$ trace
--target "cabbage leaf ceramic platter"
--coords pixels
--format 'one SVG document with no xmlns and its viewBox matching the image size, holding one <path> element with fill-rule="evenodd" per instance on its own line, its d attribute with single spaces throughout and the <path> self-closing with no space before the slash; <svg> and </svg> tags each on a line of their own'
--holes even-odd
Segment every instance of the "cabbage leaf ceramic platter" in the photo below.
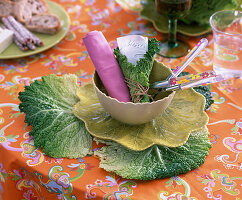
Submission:
<svg viewBox="0 0 242 200">
<path fill-rule="evenodd" d="M 204 110 L 205 100 L 203 96 L 192 89 L 182 90 L 176 92 L 172 101 L 165 111 L 152 120 L 146 123 L 138 125 L 132 125 L 126 124 L 112 118 L 110 114 L 102 107 L 95 92 L 93 84 L 89 84 L 82 86 L 77 92 L 77 96 L 81 99 L 73 108 L 73 113 L 84 122 L 89 133 L 94 136 L 101 139 L 114 141 L 132 150 L 139 151 L 145 150 L 153 145 L 160 145 L 170 147 L 177 147 L 186 143 L 191 132 L 206 126 L 208 121 L 208 117 Z M 155 61 L 150 77 L 151 83 L 160 80 L 164 80 L 171 72 L 167 67 Z"/>
<path fill-rule="evenodd" d="M 73 74 L 67 74 L 60 76 L 51 74 L 33 82 L 29 86 L 25 86 L 25 90 L 19 93 L 19 99 L 21 102 L 19 106 L 20 111 L 25 113 L 25 121 L 27 125 L 31 125 L 32 129 L 28 134 L 33 137 L 35 146 L 42 150 L 46 156 L 50 156 L 56 158 L 78 158 L 93 154 L 93 138 L 97 143 L 101 142 L 106 145 L 94 151 L 94 155 L 98 156 L 101 161 L 99 167 L 111 172 L 113 172 L 122 177 L 128 179 L 150 180 L 175 176 L 186 173 L 198 167 L 203 164 L 211 146 L 208 136 L 209 133 L 206 127 L 206 116 L 203 112 L 204 99 L 192 90 L 188 90 L 184 93 L 176 93 L 174 99 L 175 103 L 167 108 L 168 111 L 164 117 L 170 124 L 174 125 L 177 130 L 173 129 L 159 116 L 150 123 L 142 125 L 128 126 L 111 118 L 109 114 L 101 107 L 92 84 L 85 85 L 80 87 L 78 83 L 78 77 Z M 77 105 L 80 99 L 82 102 L 81 109 L 84 113 L 90 115 L 86 118 L 91 121 L 95 120 L 98 124 L 94 128 L 91 134 L 99 135 L 104 132 L 108 134 L 114 132 L 118 137 L 111 137 L 107 140 L 103 140 L 97 137 L 92 138 L 88 131 L 85 123 L 74 115 L 73 111 L 78 111 L 73 106 Z M 166 74 L 171 72 L 163 66 L 162 71 L 160 67 L 161 64 L 155 63 L 152 80 L 158 77 L 163 77 L 158 73 Z M 127 141 L 131 138 L 133 142 L 138 142 L 131 148 L 126 148 L 129 143 L 122 145 L 120 143 L 120 136 L 125 137 Z M 153 145 L 141 151 L 135 151 L 134 148 L 145 148 L 143 140 L 147 140 L 146 146 Z M 170 147 L 165 145 L 178 145 L 177 141 L 185 143 L 180 146 L 174 147 Z M 111 123 L 101 124 L 102 121 L 109 120 Z M 124 126 L 126 133 L 119 132 Z M 191 117 L 191 121 L 183 119 Z M 187 108 L 181 110 L 181 105 Z M 176 143 L 170 142 L 176 138 Z M 185 130 L 184 126 L 191 127 Z M 154 140 L 148 140 L 153 136 Z M 197 120 L 193 119 L 197 115 Z M 202 115 L 200 119 L 198 114 Z M 134 130 L 137 129 L 136 135 Z M 112 141 L 115 139 L 119 142 Z M 197 130 L 189 132 L 193 129 Z M 184 131 L 177 131 L 180 129 Z"/>
<path fill-rule="evenodd" d="M 44 51 L 52 47 L 57 44 L 64 38 L 67 33 L 69 29 L 70 24 L 70 20 L 68 15 L 62 6 L 61 6 L 54 2 L 47 0 L 46 1 L 50 9 L 50 13 L 52 13 L 56 15 L 60 18 L 61 24 L 61 28 L 57 34 L 53 35 L 36 33 L 32 32 L 37 36 L 43 41 L 44 45 L 41 47 L 37 47 L 34 51 L 30 50 L 26 51 L 22 51 L 13 43 L 3 52 L 0 55 L 0 59 L 8 59 L 19 58 L 32 55 L 43 52 Z"/>
<path fill-rule="evenodd" d="M 166 17 L 157 13 L 155 10 L 155 2 L 152 0 L 145 0 L 143 1 L 142 2 L 142 9 L 140 13 L 140 16 L 145 19 L 151 22 L 154 26 L 156 30 L 162 33 L 168 33 L 168 21 Z M 211 28 L 209 25 L 209 24 L 200 25 L 196 24 L 190 25 L 192 24 L 185 24 L 184 22 L 180 21 L 178 21 L 177 28 L 177 32 L 188 36 L 197 36 L 205 34 L 211 32 Z"/>
</svg>

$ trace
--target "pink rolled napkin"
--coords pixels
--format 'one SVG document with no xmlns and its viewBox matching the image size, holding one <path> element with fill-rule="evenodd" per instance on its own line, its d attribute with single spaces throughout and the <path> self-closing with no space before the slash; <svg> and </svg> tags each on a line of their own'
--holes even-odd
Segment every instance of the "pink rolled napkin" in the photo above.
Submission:
<svg viewBox="0 0 242 200">
<path fill-rule="evenodd" d="M 89 55 L 101 80 L 103 84 L 109 95 L 110 96 L 117 99 L 118 101 L 125 102 L 129 102 L 130 100 L 130 96 L 128 88 L 125 82 L 124 77 L 115 57 L 111 48 L 105 38 L 101 31 L 93 31 L 88 33 L 87 33 L 83 40 Z"/>
</svg>

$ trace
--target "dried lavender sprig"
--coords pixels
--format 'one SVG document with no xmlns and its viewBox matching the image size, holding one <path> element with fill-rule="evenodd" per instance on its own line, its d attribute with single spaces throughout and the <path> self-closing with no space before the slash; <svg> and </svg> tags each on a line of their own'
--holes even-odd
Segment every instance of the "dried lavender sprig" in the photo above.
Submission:
<svg viewBox="0 0 242 200">
<path fill-rule="evenodd" d="M 24 39 L 26 42 L 26 43 L 31 42 L 31 38 L 29 36 L 26 32 L 26 30 L 25 32 L 26 28 L 21 27 L 19 22 L 17 22 L 13 16 L 8 16 L 7 18 L 9 22 L 15 29 Z"/>
<path fill-rule="evenodd" d="M 8 16 L 8 18 L 11 24 L 13 24 L 21 30 L 21 33 L 26 35 L 33 43 L 34 44 L 38 46 L 43 46 L 43 41 L 42 41 L 36 36 L 32 33 L 19 22 L 15 20 L 16 19 L 12 16 Z"/>
</svg>

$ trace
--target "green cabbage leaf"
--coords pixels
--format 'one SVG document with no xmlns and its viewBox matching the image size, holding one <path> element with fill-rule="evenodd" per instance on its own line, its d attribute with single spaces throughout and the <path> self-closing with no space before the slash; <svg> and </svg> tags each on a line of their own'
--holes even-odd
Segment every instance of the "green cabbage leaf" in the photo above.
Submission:
<svg viewBox="0 0 242 200">
<path fill-rule="evenodd" d="M 242 1 L 240 0 L 192 0 L 192 5 L 191 9 L 189 13 L 186 17 L 182 19 L 182 21 L 188 24 L 192 24 L 195 23 L 203 25 L 204 24 L 209 24 L 209 20 L 210 16 L 214 14 L 216 12 L 222 10 L 236 9 L 239 5 L 239 1 Z"/>
<path fill-rule="evenodd" d="M 143 151 L 134 151 L 124 147 L 117 143 L 110 141 L 105 141 L 95 138 L 96 141 L 104 143 L 107 145 L 98 150 L 93 153 L 101 158 L 100 167 L 108 171 L 114 172 L 124 178 L 131 179 L 150 180 L 162 178 L 166 178 L 177 175 L 186 173 L 192 170 L 197 168 L 205 162 L 205 158 L 208 154 L 211 147 L 211 144 L 208 138 L 208 131 L 205 127 L 192 132 L 187 142 L 182 146 L 173 148 L 169 147 L 155 145 Z"/>
<path fill-rule="evenodd" d="M 149 86 L 149 76 L 153 67 L 154 55 L 159 51 L 158 42 L 155 38 L 153 38 L 148 40 L 148 50 L 144 56 L 144 58 L 142 58 L 138 61 L 136 65 L 132 65 L 134 64 L 128 62 L 126 56 L 121 54 L 119 48 L 114 49 L 114 53 L 125 78 L 128 80 L 131 80 L 131 83 L 128 81 L 128 85 L 130 85 L 130 97 L 134 96 L 133 101 L 134 102 L 141 102 L 139 103 L 146 102 L 150 102 L 148 94 L 143 94 L 143 92 L 139 87 L 134 87 L 133 88 L 132 83 L 137 83 L 141 85 L 141 87 L 148 88 Z M 139 93 L 140 93 L 144 95 L 139 95 Z M 138 100 L 140 97 L 140 101 Z"/>
<path fill-rule="evenodd" d="M 42 77 L 42 81 L 37 80 L 30 84 L 30 86 L 25 86 L 25 91 L 19 93 L 19 98 L 21 102 L 19 106 L 20 111 L 25 113 L 25 122 L 33 127 L 29 134 L 33 137 L 35 146 L 41 148 L 46 155 L 57 158 L 63 157 L 74 158 L 84 157 L 88 154 L 92 154 L 92 137 L 85 128 L 85 124 L 72 113 L 72 108 L 80 99 L 76 96 L 76 92 L 79 88 L 77 81 L 77 77 L 74 75 L 64 75 L 60 77 L 52 74 L 51 75 Z"/>
</svg>

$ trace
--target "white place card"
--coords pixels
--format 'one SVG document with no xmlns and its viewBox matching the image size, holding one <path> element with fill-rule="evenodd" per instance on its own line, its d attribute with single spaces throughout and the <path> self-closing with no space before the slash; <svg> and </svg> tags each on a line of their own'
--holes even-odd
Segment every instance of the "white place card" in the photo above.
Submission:
<svg viewBox="0 0 242 200">
<path fill-rule="evenodd" d="M 128 62 L 132 63 L 132 64 L 136 65 L 137 61 L 144 57 L 144 55 L 148 50 L 148 39 L 149 38 L 138 35 L 128 35 L 130 36 L 126 36 L 117 38 L 118 47 L 119 47 L 121 54 L 125 55 L 127 58 Z"/>
</svg>

